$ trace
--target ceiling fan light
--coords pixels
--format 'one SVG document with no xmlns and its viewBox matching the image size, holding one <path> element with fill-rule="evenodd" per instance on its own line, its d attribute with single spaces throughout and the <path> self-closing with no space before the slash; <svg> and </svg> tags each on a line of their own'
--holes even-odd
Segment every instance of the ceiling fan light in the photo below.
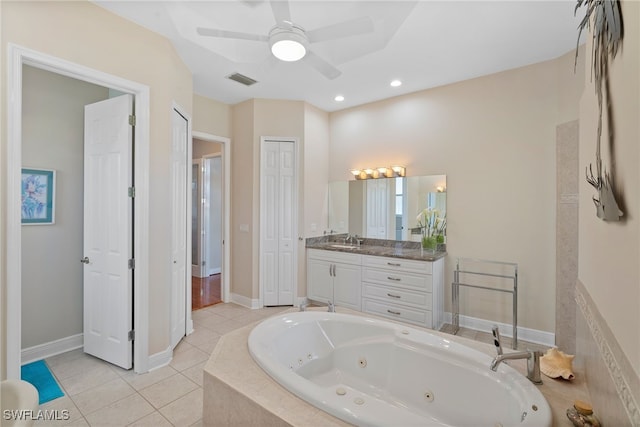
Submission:
<svg viewBox="0 0 640 427">
<path fill-rule="evenodd" d="M 271 50 L 274 56 L 279 59 L 283 61 L 292 62 L 297 61 L 303 58 L 306 54 L 306 49 L 303 44 L 297 41 L 293 40 L 281 40 L 276 42 L 272 45 Z"/>
<path fill-rule="evenodd" d="M 295 26 L 291 27 L 293 28 L 287 29 L 276 27 L 271 31 L 269 40 L 272 53 L 277 58 L 283 61 L 292 62 L 302 59 L 306 54 L 307 40 L 302 29 Z"/>
</svg>

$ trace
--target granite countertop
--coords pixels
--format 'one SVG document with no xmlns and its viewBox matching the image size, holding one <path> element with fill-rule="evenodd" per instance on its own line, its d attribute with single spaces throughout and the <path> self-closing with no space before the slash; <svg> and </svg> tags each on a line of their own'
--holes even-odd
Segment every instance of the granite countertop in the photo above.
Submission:
<svg viewBox="0 0 640 427">
<path fill-rule="evenodd" d="M 381 256 L 423 261 L 434 261 L 444 257 L 448 253 L 445 251 L 437 251 L 433 253 L 423 250 L 419 245 L 414 242 L 407 242 L 369 239 L 365 239 L 363 243 L 359 246 L 346 244 L 340 240 L 336 241 L 331 241 L 324 239 L 308 239 L 306 245 L 306 249 L 317 249 L 366 255 Z"/>
<path fill-rule="evenodd" d="M 253 360 L 248 351 L 247 343 L 248 335 L 256 324 L 251 324 L 225 335 L 221 338 L 204 368 L 205 375 L 211 375 L 234 389 L 250 401 L 254 402 L 293 426 L 346 426 L 347 424 L 300 399 L 286 390 L 267 375 Z M 566 416 L 566 409 L 572 406 L 574 399 L 589 400 L 583 374 L 574 368 L 577 377 L 571 381 L 549 378 L 543 375 L 543 384 L 538 387 L 551 407 L 554 427 L 569 427 L 573 426 Z M 495 348 L 491 345 L 448 334 L 433 330 L 429 332 L 463 344 L 490 355 L 495 354 Z M 514 360 L 507 363 L 524 375 L 526 371 L 526 360 Z M 339 312 L 372 317 L 376 316 L 339 308 Z M 226 396 L 219 396 L 221 400 Z"/>
</svg>

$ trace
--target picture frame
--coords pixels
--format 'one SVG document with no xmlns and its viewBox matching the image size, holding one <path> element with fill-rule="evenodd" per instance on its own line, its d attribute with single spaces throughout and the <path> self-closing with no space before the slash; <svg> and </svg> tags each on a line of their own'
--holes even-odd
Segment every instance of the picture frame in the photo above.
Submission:
<svg viewBox="0 0 640 427">
<path fill-rule="evenodd" d="M 22 168 L 21 173 L 21 223 L 24 225 L 50 225 L 55 223 L 55 191 L 56 171 L 48 169 Z"/>
</svg>

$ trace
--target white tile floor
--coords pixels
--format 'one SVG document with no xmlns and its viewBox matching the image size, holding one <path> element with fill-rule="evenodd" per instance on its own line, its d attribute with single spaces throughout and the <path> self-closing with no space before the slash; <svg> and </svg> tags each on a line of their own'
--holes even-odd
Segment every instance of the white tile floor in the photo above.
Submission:
<svg viewBox="0 0 640 427">
<path fill-rule="evenodd" d="M 221 335 L 290 308 L 276 307 L 253 310 L 233 304 L 218 304 L 193 312 L 194 332 L 182 340 L 176 348 L 172 361 L 169 365 L 139 376 L 132 371 L 127 371 L 84 353 L 79 349 L 46 359 L 47 364 L 63 389 L 65 396 L 42 405 L 40 409 L 47 410 L 68 411 L 68 419 L 53 421 L 38 420 L 35 425 L 44 426 L 148 426 L 152 427 L 171 426 L 202 426 L 203 384 L 203 367 Z M 492 342 L 490 334 L 462 328 L 458 335 L 484 342 Z M 527 343 L 521 343 L 520 347 L 537 348 Z M 445 325 L 440 331 L 447 332 L 451 325 Z M 508 337 L 502 345 L 510 349 Z"/>
<path fill-rule="evenodd" d="M 193 312 L 194 332 L 182 340 L 176 348 L 172 362 L 166 366 L 145 374 L 138 375 L 131 371 L 127 371 L 84 353 L 80 349 L 45 359 L 66 395 L 43 405 L 39 409 L 57 410 L 60 418 L 67 412 L 66 420 L 37 420 L 36 426 L 153 426 L 198 426 L 202 424 L 202 396 L 203 368 L 221 335 L 289 308 L 279 307 L 252 310 L 233 304 L 219 304 Z"/>
</svg>

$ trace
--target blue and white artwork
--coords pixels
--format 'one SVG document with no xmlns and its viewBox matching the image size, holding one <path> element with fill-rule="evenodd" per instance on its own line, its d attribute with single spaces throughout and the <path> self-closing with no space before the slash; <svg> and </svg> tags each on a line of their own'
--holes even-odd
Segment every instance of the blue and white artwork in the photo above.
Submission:
<svg viewBox="0 0 640 427">
<path fill-rule="evenodd" d="M 54 224 L 54 219 L 55 174 L 54 170 L 32 169 L 27 169 L 23 168 L 21 178 L 21 212 L 22 224 Z"/>
</svg>

